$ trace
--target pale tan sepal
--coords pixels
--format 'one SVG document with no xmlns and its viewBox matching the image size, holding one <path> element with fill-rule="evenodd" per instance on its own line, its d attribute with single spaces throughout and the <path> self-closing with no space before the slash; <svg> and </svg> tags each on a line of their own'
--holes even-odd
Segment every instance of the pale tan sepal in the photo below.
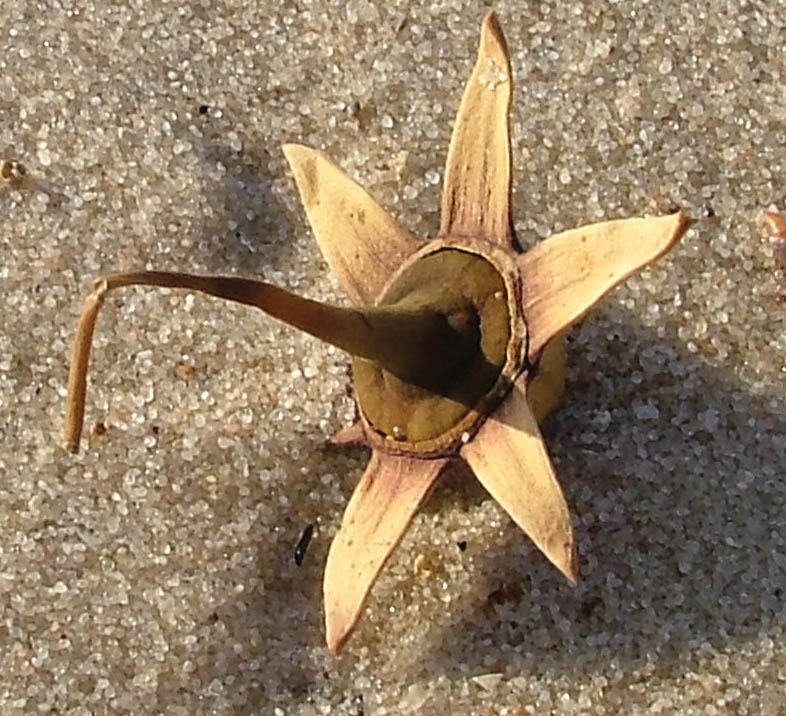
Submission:
<svg viewBox="0 0 786 716">
<path fill-rule="evenodd" d="M 420 246 L 418 240 L 398 224 L 365 190 L 352 180 L 322 152 L 297 144 L 285 144 L 283 150 L 292 169 L 299 192 L 316 239 L 328 264 L 342 286 L 356 304 L 371 305 L 391 275 Z"/>
<path fill-rule="evenodd" d="M 570 513 L 527 398 L 525 377 L 520 377 L 514 384 L 510 393 L 495 412 L 486 421 L 473 439 L 462 447 L 460 452 L 485 488 L 545 555 L 571 582 L 577 581 L 577 570 Z"/>
<path fill-rule="evenodd" d="M 440 235 L 481 237 L 506 246 L 512 246 L 510 210 L 511 165 L 509 131 L 509 113 L 512 85 L 509 57 L 505 40 L 494 13 L 490 12 L 483 21 L 478 56 L 473 72 L 466 86 L 455 124 L 448 153 L 443 187 Z"/>
<path fill-rule="evenodd" d="M 340 428 L 328 441 L 329 445 L 336 447 L 353 446 L 367 446 L 368 442 L 363 427 L 362 422 L 359 420 L 351 425 Z"/>
<path fill-rule="evenodd" d="M 555 235 L 538 244 L 518 259 L 524 287 L 523 308 L 529 336 L 529 356 L 533 359 L 551 338 L 577 320 L 610 290 L 633 273 L 669 250 L 689 226 L 682 212 L 664 217 L 623 219 L 590 225 Z"/>
<path fill-rule="evenodd" d="M 364 602 L 385 561 L 401 539 L 410 521 L 449 459 L 424 460 L 402 456 L 394 456 L 373 451 L 370 461 L 347 506 L 341 526 L 332 543 L 327 559 L 324 581 L 324 592 L 327 645 L 331 652 L 338 653 L 350 635 L 360 617 Z"/>
</svg>

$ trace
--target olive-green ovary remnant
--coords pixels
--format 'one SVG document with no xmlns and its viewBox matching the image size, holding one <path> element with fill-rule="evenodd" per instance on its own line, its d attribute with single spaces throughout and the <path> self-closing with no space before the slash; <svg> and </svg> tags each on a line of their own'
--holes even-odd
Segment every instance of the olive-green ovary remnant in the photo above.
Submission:
<svg viewBox="0 0 786 716">
<path fill-rule="evenodd" d="M 445 341 L 432 334 L 424 344 L 401 349 L 421 352 L 421 356 L 413 356 L 415 365 L 422 366 L 414 378 L 411 372 L 405 379 L 380 366 L 376 361 L 360 358 L 354 359 L 354 384 L 360 406 L 368 422 L 381 434 L 395 441 L 410 443 L 434 440 L 449 431 L 493 388 L 505 363 L 510 333 L 510 320 L 505 284 L 501 275 L 491 263 L 477 254 L 453 248 L 444 248 L 419 259 L 398 276 L 378 302 L 377 308 L 419 312 L 424 311 L 435 312 L 444 316 L 446 328 Z"/>
</svg>

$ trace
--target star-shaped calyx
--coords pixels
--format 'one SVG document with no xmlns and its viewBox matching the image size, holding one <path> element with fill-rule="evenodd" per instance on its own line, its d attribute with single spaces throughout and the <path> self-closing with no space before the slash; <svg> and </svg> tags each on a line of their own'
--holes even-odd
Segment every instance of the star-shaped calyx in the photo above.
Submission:
<svg viewBox="0 0 786 716">
<path fill-rule="evenodd" d="M 284 147 L 318 245 L 355 307 L 342 308 L 316 303 L 254 279 L 155 272 L 116 274 L 101 279 L 87 301 L 77 333 L 69 383 L 66 444 L 77 450 L 83 419 L 87 364 L 97 312 L 108 289 L 136 284 L 192 289 L 254 306 L 352 353 L 354 385 L 359 421 L 333 438 L 336 443 L 361 442 L 371 449 L 371 458 L 352 496 L 328 555 L 324 583 L 327 645 L 337 653 L 349 638 L 377 575 L 442 472 L 455 460 L 464 460 L 487 490 L 556 567 L 575 582 L 577 570 L 571 519 L 537 423 L 558 404 L 563 390 L 564 348 L 561 334 L 619 282 L 668 250 L 684 232 L 687 222 L 681 213 L 659 218 L 634 218 L 591 225 L 557 234 L 521 254 L 510 214 L 511 160 L 508 116 L 512 87 L 508 49 L 494 13 L 483 20 L 478 58 L 461 103 L 448 154 L 438 237 L 424 244 L 403 228 L 367 193 L 320 152 L 294 143 Z"/>
</svg>

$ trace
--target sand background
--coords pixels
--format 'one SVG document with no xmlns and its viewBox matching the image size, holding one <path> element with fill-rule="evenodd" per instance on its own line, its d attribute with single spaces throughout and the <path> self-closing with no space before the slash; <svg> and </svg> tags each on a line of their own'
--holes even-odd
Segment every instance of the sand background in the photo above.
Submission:
<svg viewBox="0 0 786 716">
<path fill-rule="evenodd" d="M 556 231 L 604 219 L 684 209 L 697 221 L 673 253 L 619 288 L 570 333 L 569 392 L 564 407 L 543 429 L 573 512 L 583 581 L 574 589 L 544 560 L 466 471 L 449 474 L 416 520 L 376 586 L 363 622 L 339 660 L 323 647 L 320 581 L 326 550 L 366 458 L 364 451 L 329 452 L 324 438 L 353 418 L 345 356 L 246 308 L 181 293 L 134 289 L 112 294 L 99 321 L 88 406 L 89 439 L 77 458 L 58 447 L 70 342 L 82 300 L 101 272 L 144 267 L 257 275 L 319 300 L 345 301 L 316 248 L 279 145 L 289 140 L 324 149 L 410 229 L 424 237 L 436 233 L 442 169 L 455 113 L 474 59 L 485 4 L 466 2 L 114 2 L 5 0 L 0 8 L 0 158 L 21 160 L 31 174 L 24 187 L 0 186 L 0 322 L 0 710 L 4 714 L 508 714 L 784 714 L 786 547 L 784 539 L 786 444 L 786 282 L 760 223 L 764 208 L 786 209 L 786 71 L 783 2 L 500 2 L 495 6 L 509 43 L 516 84 L 512 110 L 515 229 L 527 247 Z M 317 527 L 302 567 L 292 560 L 297 537 L 310 521 Z"/>
</svg>

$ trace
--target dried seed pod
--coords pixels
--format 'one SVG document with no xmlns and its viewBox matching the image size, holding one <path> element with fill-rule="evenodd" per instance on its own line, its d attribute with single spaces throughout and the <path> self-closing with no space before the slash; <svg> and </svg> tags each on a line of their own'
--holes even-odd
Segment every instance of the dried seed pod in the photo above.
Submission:
<svg viewBox="0 0 786 716">
<path fill-rule="evenodd" d="M 342 523 L 329 550 L 324 581 L 326 636 L 329 650 L 339 652 L 354 628 L 376 577 L 440 474 L 452 461 L 463 458 L 491 494 L 553 564 L 574 582 L 578 574 L 570 515 L 537 423 L 558 405 L 564 386 L 564 331 L 618 283 L 671 248 L 688 226 L 683 215 L 610 221 L 557 234 L 521 254 L 510 214 L 511 167 L 508 113 L 512 88 L 508 49 L 493 12 L 483 20 L 478 58 L 464 93 L 448 153 L 439 236 L 424 245 L 395 222 L 375 200 L 321 152 L 290 143 L 284 149 L 317 241 L 329 266 L 354 303 L 353 309 L 326 306 L 253 279 L 145 271 L 112 275 L 100 280 L 87 302 L 78 328 L 71 368 L 65 435 L 68 449 L 77 450 L 83 421 L 87 366 L 95 323 L 106 292 L 127 285 L 150 285 L 193 290 L 251 305 L 351 353 L 354 363 L 354 388 L 361 420 L 335 437 L 334 444 L 363 443 L 371 448 L 371 458 L 347 506 Z"/>
</svg>

